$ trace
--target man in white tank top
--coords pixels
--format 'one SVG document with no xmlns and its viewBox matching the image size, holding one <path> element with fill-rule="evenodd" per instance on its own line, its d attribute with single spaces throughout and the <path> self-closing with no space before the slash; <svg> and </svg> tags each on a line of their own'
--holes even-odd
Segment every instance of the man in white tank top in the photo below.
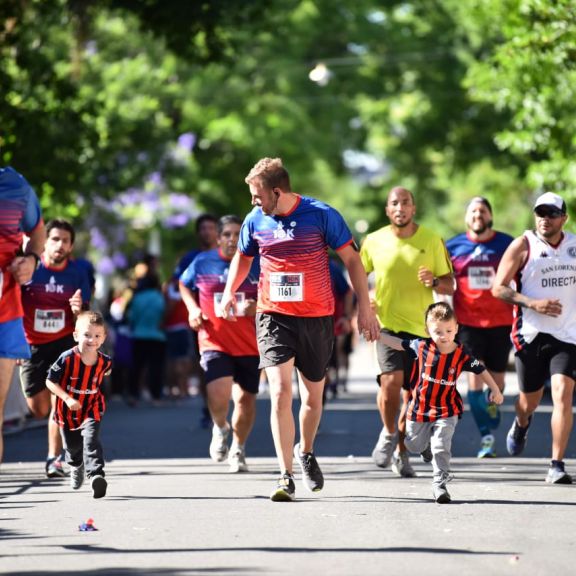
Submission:
<svg viewBox="0 0 576 576">
<path fill-rule="evenodd" d="M 553 406 L 551 422 L 552 434 L 552 458 L 546 481 L 555 484 L 572 484 L 572 477 L 565 472 L 563 458 L 570 436 L 573 422 L 572 401 L 575 385 L 576 361 L 576 236 L 562 230 L 568 218 L 564 200 L 557 194 L 547 192 L 538 198 L 534 206 L 535 230 L 526 232 L 514 240 L 502 257 L 492 289 L 493 295 L 515 305 L 512 339 L 516 352 L 515 360 L 520 392 L 516 405 L 516 417 L 507 437 L 507 450 L 512 455 L 519 455 L 524 449 L 527 433 L 533 414 L 541 401 L 546 380 L 551 377 Z"/>
</svg>

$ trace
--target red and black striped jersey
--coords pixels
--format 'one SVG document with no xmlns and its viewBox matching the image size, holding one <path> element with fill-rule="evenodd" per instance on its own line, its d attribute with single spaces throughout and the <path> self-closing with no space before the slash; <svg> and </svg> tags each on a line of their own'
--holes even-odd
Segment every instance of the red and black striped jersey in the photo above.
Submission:
<svg viewBox="0 0 576 576">
<path fill-rule="evenodd" d="M 105 409 L 105 399 L 101 389 L 103 378 L 111 371 L 112 363 L 111 358 L 99 351 L 97 360 L 94 365 L 87 365 L 83 362 L 78 348 L 75 347 L 62 353 L 58 359 L 49 369 L 47 379 L 52 382 L 59 385 L 70 396 L 81 403 L 81 409 L 77 411 L 71 411 L 61 399 L 57 397 L 54 420 L 59 426 L 71 430 L 79 429 L 84 421 L 89 418 L 100 421 Z"/>
<path fill-rule="evenodd" d="M 464 370 L 478 374 L 483 372 L 485 368 L 480 361 L 469 355 L 460 343 L 453 352 L 446 354 L 440 353 L 436 345 L 431 338 L 425 339 L 403 340 L 402 344 L 410 356 L 415 359 L 411 376 L 411 397 L 408 408 L 407 416 L 409 420 L 421 422 L 430 422 L 453 416 L 461 416 L 463 409 L 463 401 L 456 387 L 457 379 Z"/>
</svg>

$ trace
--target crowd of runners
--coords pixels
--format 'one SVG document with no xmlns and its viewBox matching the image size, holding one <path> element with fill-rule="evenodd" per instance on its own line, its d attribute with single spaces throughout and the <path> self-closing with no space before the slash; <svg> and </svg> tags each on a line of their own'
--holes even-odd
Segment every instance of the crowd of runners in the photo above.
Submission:
<svg viewBox="0 0 576 576">
<path fill-rule="evenodd" d="M 341 214 L 327 204 L 292 190 L 289 174 L 279 157 L 260 160 L 245 178 L 254 208 L 246 217 L 203 215 L 196 220 L 197 247 L 181 257 L 169 281 L 161 282 L 157 259 L 148 256 L 135 266 L 130 282 L 114 293 L 104 307 L 94 302 L 94 270 L 89 262 L 74 255 L 75 228 L 63 218 L 44 222 L 37 196 L 24 177 L 9 167 L 0 169 L 0 422 L 14 371 L 18 370 L 31 417 L 49 419 L 45 473 L 49 478 L 69 476 L 71 489 L 78 490 L 87 477 L 95 498 L 106 496 L 105 453 L 98 435 L 108 395 L 119 394 L 136 410 L 143 397 L 161 406 L 167 396 L 186 396 L 191 375 L 196 374 L 205 404 L 204 421 L 213 428 L 207 452 L 214 461 L 227 463 L 231 474 L 249 471 L 249 437 L 255 420 L 258 391 L 265 378 L 270 393 L 271 425 L 279 473 L 270 495 L 272 502 L 295 499 L 294 462 L 299 469 L 304 486 L 313 493 L 323 489 L 324 478 L 313 448 L 328 390 L 335 396 L 345 386 L 346 362 L 353 334 L 375 344 L 379 369 L 374 390 L 383 428 L 371 452 L 375 465 L 407 478 L 414 477 L 411 453 L 431 463 L 433 496 L 438 504 L 452 501 L 446 485 L 450 478 L 451 440 L 465 405 L 455 383 L 464 370 L 468 375 L 467 401 L 479 432 L 477 458 L 495 457 L 494 433 L 499 424 L 505 373 L 513 349 L 519 388 L 514 422 L 505 439 L 509 455 L 522 454 L 533 415 L 549 383 L 552 396 L 552 451 L 546 482 L 569 485 L 572 481 L 563 464 L 572 426 L 576 355 L 576 237 L 563 229 L 568 217 L 565 200 L 554 192 L 543 193 L 534 202 L 534 228 L 515 238 L 493 229 L 493 209 L 487 197 L 472 197 L 465 210 L 465 232 L 447 240 L 415 221 L 416 201 L 410 190 L 397 186 L 389 192 L 385 209 L 390 224 L 367 235 L 359 247 Z M 301 404 L 296 423 L 292 411 L 294 374 Z"/>
</svg>

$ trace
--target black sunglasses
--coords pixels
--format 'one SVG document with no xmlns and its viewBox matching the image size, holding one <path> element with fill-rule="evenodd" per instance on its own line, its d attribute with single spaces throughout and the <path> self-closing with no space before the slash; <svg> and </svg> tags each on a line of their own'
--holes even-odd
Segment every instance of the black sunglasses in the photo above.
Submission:
<svg viewBox="0 0 576 576">
<path fill-rule="evenodd" d="M 553 219 L 561 217 L 564 213 L 559 209 L 551 207 L 537 207 L 534 211 L 537 216 L 541 218 L 547 217 Z"/>
</svg>

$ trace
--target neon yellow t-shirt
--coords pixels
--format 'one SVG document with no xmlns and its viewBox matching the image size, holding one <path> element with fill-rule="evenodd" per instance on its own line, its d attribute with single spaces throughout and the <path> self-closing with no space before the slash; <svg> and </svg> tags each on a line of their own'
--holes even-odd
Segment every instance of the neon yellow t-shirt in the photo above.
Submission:
<svg viewBox="0 0 576 576">
<path fill-rule="evenodd" d="M 419 266 L 427 267 L 437 277 L 452 273 L 452 265 L 441 236 L 419 225 L 415 234 L 408 238 L 399 238 L 393 234 L 390 226 L 386 226 L 368 235 L 361 248 L 360 256 L 367 273 L 375 271 L 375 297 L 377 305 L 377 315 L 382 326 L 396 332 L 404 331 L 422 337 L 426 337 L 424 315 L 427 308 L 433 301 L 433 290 L 424 286 L 417 278 Z"/>
</svg>

